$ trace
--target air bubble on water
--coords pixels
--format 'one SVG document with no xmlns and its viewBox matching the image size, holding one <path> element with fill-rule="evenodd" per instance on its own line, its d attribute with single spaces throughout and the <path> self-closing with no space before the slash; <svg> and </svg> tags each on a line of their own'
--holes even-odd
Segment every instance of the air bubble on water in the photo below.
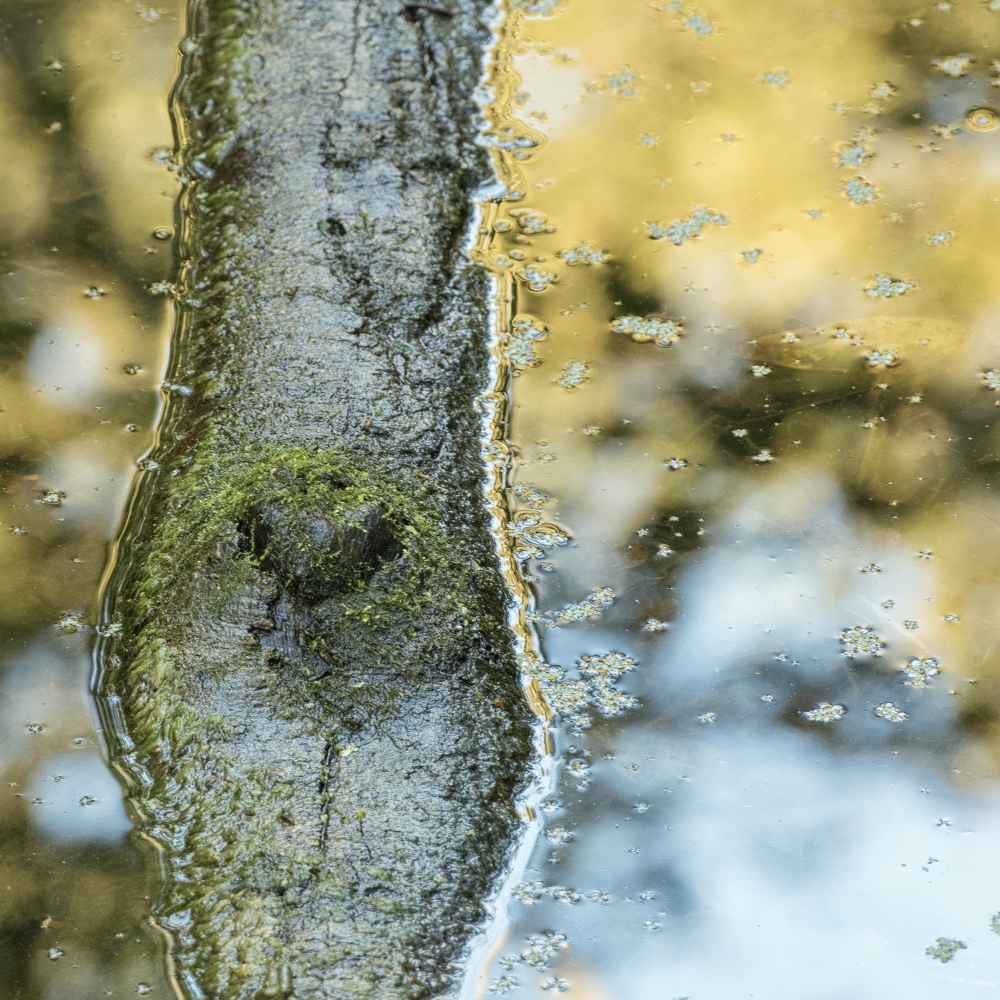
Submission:
<svg viewBox="0 0 1000 1000">
<path fill-rule="evenodd" d="M 12 534 L 23 535 L 28 534 L 25 528 L 21 526 L 12 526 L 10 530 Z"/>
<path fill-rule="evenodd" d="M 688 241 L 699 237 L 705 228 L 713 225 L 723 227 L 729 225 L 728 217 L 700 205 L 687 218 L 679 220 L 666 226 L 659 223 L 651 222 L 646 223 L 646 229 L 650 238 L 654 240 L 666 239 L 674 245 L 679 246 Z"/>
<path fill-rule="evenodd" d="M 549 286 L 557 281 L 557 276 L 546 268 L 533 263 L 524 268 L 516 270 L 515 274 L 519 279 L 527 283 L 530 290 L 537 292 L 545 291 Z"/>
<path fill-rule="evenodd" d="M 891 277 L 884 274 L 878 274 L 869 282 L 864 291 L 867 296 L 872 297 L 890 298 L 894 296 L 901 296 L 918 287 L 915 283 L 910 281 Z"/>
<path fill-rule="evenodd" d="M 39 502 L 51 506 L 60 506 L 62 502 L 67 498 L 64 492 L 56 490 L 46 490 L 39 496 Z"/>
<path fill-rule="evenodd" d="M 893 366 L 898 363 L 899 357 L 897 353 L 893 350 L 874 350 L 863 356 L 870 367 L 876 367 L 880 366 L 886 368 Z"/>
<path fill-rule="evenodd" d="M 864 142 L 859 140 L 854 140 L 841 143 L 834 147 L 837 154 L 837 165 L 851 167 L 856 169 L 864 166 L 874 155 Z M 864 130 L 866 135 L 868 130 Z"/>
<path fill-rule="evenodd" d="M 962 940 L 939 937 L 932 946 L 928 946 L 925 950 L 925 955 L 944 963 L 950 962 L 960 950 L 964 950 L 968 947 Z"/>
<path fill-rule="evenodd" d="M 44 731 L 45 727 L 44 725 L 35 723 L 37 724 L 30 724 L 26 726 L 26 730 L 30 733 L 36 734 Z"/>
<path fill-rule="evenodd" d="M 875 563 L 871 563 L 860 568 L 860 572 L 865 573 L 881 573 L 884 568 L 880 565 Z"/>
<path fill-rule="evenodd" d="M 527 938 L 528 947 L 522 951 L 520 957 L 528 964 L 537 969 L 546 968 L 549 960 L 559 950 L 568 946 L 567 936 L 562 933 L 544 931 L 540 934 L 531 935 Z"/>
<path fill-rule="evenodd" d="M 933 67 L 951 78 L 957 79 L 967 74 L 970 66 L 976 60 L 969 54 L 961 54 L 953 56 L 935 58 L 930 62 Z"/>
<path fill-rule="evenodd" d="M 885 719 L 890 722 L 899 723 L 907 720 L 908 715 L 890 702 L 886 702 L 881 704 L 874 709 L 874 714 L 879 717 Z"/>
<path fill-rule="evenodd" d="M 544 523 L 541 514 L 536 510 L 518 511 L 506 525 L 513 544 L 513 556 L 520 561 L 541 557 L 547 549 L 557 546 L 565 546 L 569 541 L 569 536 L 552 524 Z"/>
<path fill-rule="evenodd" d="M 642 631 L 647 632 L 658 632 L 663 631 L 669 628 L 668 624 L 656 618 L 648 618 L 642 626 Z"/>
<path fill-rule="evenodd" d="M 654 342 L 658 347 L 669 347 L 681 338 L 683 327 L 679 322 L 672 320 L 663 320 L 653 314 L 645 317 L 629 315 L 615 318 L 611 324 L 612 332 L 625 334 L 638 343 Z"/>
<path fill-rule="evenodd" d="M 161 19 L 162 13 L 155 8 L 151 7 L 139 11 L 139 17 L 148 23 L 156 23 Z"/>
<path fill-rule="evenodd" d="M 1000 389 L 1000 371 L 991 370 L 982 373 L 982 377 L 985 383 L 985 387 L 994 391 Z"/>
<path fill-rule="evenodd" d="M 173 296 L 176 292 L 176 288 L 172 283 L 165 281 L 157 281 L 148 286 L 148 290 L 151 294 L 159 296 Z"/>
<path fill-rule="evenodd" d="M 927 549 L 916 552 L 917 558 L 925 560 L 932 558 L 934 551 Z"/>
<path fill-rule="evenodd" d="M 47 954 L 50 959 L 54 961 L 64 956 L 65 952 L 61 949 L 57 947 L 53 947 L 47 950 Z"/>
<path fill-rule="evenodd" d="M 895 606 L 895 601 L 891 599 L 887 599 L 881 603 L 881 607 L 886 608 L 884 609 L 889 609 Z"/>
<path fill-rule="evenodd" d="M 171 239 L 173 235 L 172 229 L 161 227 L 160 228 L 154 229 L 151 234 L 152 238 L 159 241 L 165 241 Z"/>
<path fill-rule="evenodd" d="M 139 373 L 143 370 L 140 365 L 132 363 L 123 365 L 123 371 L 129 375 L 134 375 Z"/>
<path fill-rule="evenodd" d="M 919 689 L 929 686 L 930 679 L 940 673 L 942 669 L 940 661 L 934 657 L 910 657 L 900 668 L 907 678 L 904 682 L 907 686 Z"/>
<path fill-rule="evenodd" d="M 707 712 L 696 717 L 698 722 L 704 725 L 713 723 L 718 720 L 715 712 Z"/>
<path fill-rule="evenodd" d="M 569 842 L 572 838 L 572 834 L 563 827 L 557 826 L 546 830 L 545 836 L 549 843 L 554 844 L 564 844 Z"/>
<path fill-rule="evenodd" d="M 661 557 L 668 557 L 674 553 L 667 543 L 658 543 L 656 556 Z"/>
<path fill-rule="evenodd" d="M 790 73 L 786 70 L 766 72 L 762 79 L 765 84 L 782 89 L 788 85 L 790 78 Z"/>
<path fill-rule="evenodd" d="M 500 996 L 505 996 L 520 985 L 519 981 L 516 977 L 508 976 L 503 976 L 490 981 L 489 992 L 494 993 Z"/>
<path fill-rule="evenodd" d="M 841 719 L 846 713 L 844 706 L 837 704 L 831 704 L 827 702 L 822 702 L 815 709 L 802 712 L 801 714 L 809 721 L 824 723 L 829 723 Z"/>
<path fill-rule="evenodd" d="M 638 96 L 639 91 L 635 83 L 641 78 L 639 74 L 631 70 L 627 65 L 623 65 L 616 73 L 607 75 L 605 79 L 605 87 L 613 94 L 627 97 Z"/>
<path fill-rule="evenodd" d="M 84 296 L 93 299 L 105 296 L 107 294 L 105 290 L 97 286 L 91 286 L 84 292 Z"/>
<path fill-rule="evenodd" d="M 142 459 L 137 462 L 137 466 L 144 471 L 154 471 L 160 468 L 160 464 L 152 459 Z"/>
<path fill-rule="evenodd" d="M 85 623 L 80 615 L 73 613 L 65 612 L 56 624 L 64 633 L 72 634 L 85 627 Z"/>
<path fill-rule="evenodd" d="M 510 331 L 505 337 L 503 350 L 504 356 L 516 369 L 530 368 L 542 363 L 535 354 L 535 345 L 548 335 L 548 329 L 531 316 L 515 316 Z"/>
<path fill-rule="evenodd" d="M 950 614 L 943 617 L 943 621 L 951 623 L 956 623 L 960 621 L 960 618 L 956 615 Z"/>
<path fill-rule="evenodd" d="M 563 374 L 553 383 L 567 390 L 571 390 L 577 388 L 589 379 L 590 366 L 582 361 L 575 360 L 567 363 L 564 367 Z"/>
<path fill-rule="evenodd" d="M 952 138 L 962 130 L 957 124 L 950 124 L 948 125 L 935 125 L 930 129 L 931 133 L 939 137 L 947 140 Z"/>
<path fill-rule="evenodd" d="M 553 977 L 540 984 L 543 991 L 555 990 L 559 992 L 564 992 L 570 989 L 569 983 L 565 980 L 559 977 Z"/>
<path fill-rule="evenodd" d="M 908 630 L 914 630 L 918 628 L 918 623 L 913 620 L 903 620 L 903 626 Z"/>
<path fill-rule="evenodd" d="M 744 262 L 752 264 L 756 263 L 765 251 L 761 248 L 756 248 L 752 250 L 742 251 L 741 254 Z"/>
<path fill-rule="evenodd" d="M 682 30 L 692 32 L 696 34 L 700 37 L 705 37 L 713 33 L 715 29 L 711 23 L 704 17 L 700 15 L 691 15 L 686 18 L 681 26 Z"/>
<path fill-rule="evenodd" d="M 538 881 L 530 882 L 522 881 L 511 890 L 511 896 L 515 899 L 530 905 L 539 900 L 547 893 L 547 888 L 543 882 Z"/>
<path fill-rule="evenodd" d="M 599 250 L 587 242 L 580 242 L 575 247 L 558 251 L 556 255 L 565 261 L 569 266 L 580 265 L 589 265 L 608 262 L 609 258 L 608 252 Z"/>
<path fill-rule="evenodd" d="M 533 509 L 539 509 L 547 505 L 552 499 L 548 494 L 536 489 L 527 483 L 513 483 L 508 488 L 511 494 L 519 499 L 525 504 Z"/>
<path fill-rule="evenodd" d="M 760 364 L 756 364 L 751 367 L 750 371 L 754 377 L 763 377 L 771 374 L 771 369 L 764 365 Z"/>
<path fill-rule="evenodd" d="M 760 452 L 750 457 L 752 461 L 760 463 L 765 463 L 773 461 L 774 457 L 769 449 L 761 449 Z"/>
<path fill-rule="evenodd" d="M 878 100 L 884 100 L 897 94 L 898 88 L 890 82 L 884 81 L 874 85 L 870 91 L 871 98 Z"/>
<path fill-rule="evenodd" d="M 537 17 L 547 17 L 551 16 L 564 8 L 563 0 L 510 0 L 510 6 L 523 10 L 526 15 Z"/>
<path fill-rule="evenodd" d="M 668 470 L 677 471 L 688 467 L 690 463 L 686 459 L 678 457 L 673 457 L 664 461 L 663 464 Z"/>
<path fill-rule="evenodd" d="M 858 655 L 864 655 L 881 656 L 886 644 L 875 632 L 872 628 L 859 625 L 855 625 L 842 631 L 839 638 L 844 647 L 842 655 L 853 658 Z"/>
<path fill-rule="evenodd" d="M 864 178 L 859 176 L 848 180 L 842 186 L 842 190 L 847 198 L 855 204 L 859 205 L 872 203 L 878 196 L 877 188 Z"/>
<path fill-rule="evenodd" d="M 981 132 L 994 130 L 1000 122 L 1000 114 L 989 108 L 976 108 L 969 111 L 964 117 L 964 121 L 967 127 L 974 131 Z"/>
<path fill-rule="evenodd" d="M 760 697 L 760 701 L 766 703 L 773 702 L 774 696 L 770 694 L 766 694 L 761 696 Z"/>
</svg>

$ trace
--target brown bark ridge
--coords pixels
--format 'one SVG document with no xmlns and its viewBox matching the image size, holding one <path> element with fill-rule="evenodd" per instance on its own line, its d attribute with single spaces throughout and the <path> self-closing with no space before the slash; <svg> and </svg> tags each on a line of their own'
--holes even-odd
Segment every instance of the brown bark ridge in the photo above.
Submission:
<svg viewBox="0 0 1000 1000">
<path fill-rule="evenodd" d="M 194 8 L 174 108 L 181 138 L 183 260 L 175 293 L 181 318 L 166 384 L 167 415 L 132 504 L 107 600 L 107 619 L 123 626 L 104 638 L 105 691 L 121 698 L 127 730 L 118 757 L 137 778 L 133 801 L 146 831 L 166 847 L 167 880 L 156 918 L 173 933 L 177 979 L 192 997 L 422 998 L 449 992 L 482 904 L 509 854 L 531 731 L 506 624 L 506 598 L 483 502 L 476 395 L 488 387 L 487 278 L 463 254 L 475 187 L 490 178 L 489 162 L 475 144 L 477 86 L 491 8 L 479 0 L 421 4 L 384 0 L 224 0 Z"/>
</svg>

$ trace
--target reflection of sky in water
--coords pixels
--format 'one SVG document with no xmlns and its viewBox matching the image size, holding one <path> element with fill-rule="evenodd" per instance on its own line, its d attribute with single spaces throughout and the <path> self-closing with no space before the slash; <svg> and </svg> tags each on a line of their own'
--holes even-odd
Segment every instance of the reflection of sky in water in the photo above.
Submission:
<svg viewBox="0 0 1000 1000">
<path fill-rule="evenodd" d="M 980 784 L 973 799 L 951 787 L 957 699 L 947 693 L 960 677 L 944 672 L 924 691 L 905 687 L 898 666 L 905 656 L 926 654 L 925 644 L 889 620 L 893 612 L 933 597 L 934 577 L 911 550 L 862 537 L 832 480 L 807 468 L 749 494 L 729 513 L 720 514 L 709 544 L 683 569 L 675 589 L 680 611 L 669 636 L 653 645 L 634 641 L 635 631 L 592 625 L 585 635 L 563 628 L 547 636 L 549 661 L 568 664 L 583 651 L 618 649 L 634 655 L 641 664 L 626 686 L 641 697 L 642 709 L 582 737 L 561 737 L 563 760 L 587 753 L 591 782 L 582 789 L 564 771 L 559 810 L 547 822 L 570 830 L 574 839 L 558 848 L 542 841 L 524 878 L 571 886 L 584 897 L 572 906 L 547 900 L 514 915 L 509 953 L 535 928 L 565 932 L 572 944 L 543 975 L 519 965 L 514 973 L 526 987 L 559 974 L 585 995 L 628 998 L 753 996 L 837 998 L 851 996 L 859 983 L 884 995 L 943 998 L 1000 986 L 1000 943 L 989 930 L 990 916 L 1000 908 L 1000 786 Z M 883 658 L 842 658 L 836 636 L 854 622 L 874 624 L 890 644 Z M 922 950 L 940 936 L 959 938 L 969 946 L 958 964 L 930 968 Z M 827 725 L 805 722 L 799 713 L 827 700 L 846 706 L 845 718 Z M 906 710 L 909 721 L 896 725 L 872 714 L 886 700 Z M 879 574 L 858 572 L 861 550 L 884 567 Z M 897 608 L 879 606 L 890 580 Z M 587 899 L 592 890 L 610 895 L 607 904 Z"/>
<path fill-rule="evenodd" d="M 40 751 L 50 753 L 57 738 L 60 746 L 68 744 L 70 738 L 89 732 L 91 725 L 88 708 L 87 683 L 90 665 L 82 635 L 64 636 L 52 626 L 0 673 L 0 767 L 8 767 L 34 757 Z M 43 726 L 40 732 L 32 732 L 29 727 Z"/>
<path fill-rule="evenodd" d="M 61 843 L 117 843 L 131 828 L 131 823 L 125 813 L 120 785 L 110 773 L 100 755 L 90 752 L 83 754 L 57 754 L 43 759 L 37 764 L 26 793 L 33 806 L 29 816 L 39 835 Z"/>
<path fill-rule="evenodd" d="M 568 740 L 590 747 L 592 782 L 581 795 L 564 779 L 565 810 L 557 820 L 573 832 L 575 840 L 554 852 L 547 844 L 527 878 L 561 882 L 585 894 L 582 903 L 560 906 L 550 921 L 581 947 L 567 965 L 618 997 L 648 997 L 661 988 L 698 996 L 839 997 L 862 981 L 871 989 L 946 998 L 960 985 L 1000 986 L 1000 942 L 990 941 L 989 920 L 1000 902 L 1000 789 L 990 784 L 972 801 L 950 789 L 946 772 L 956 743 L 951 724 L 957 704 L 945 691 L 956 678 L 941 675 L 923 692 L 904 687 L 897 662 L 923 645 L 901 633 L 882 659 L 838 657 L 836 636 L 846 623 L 878 621 L 885 613 L 873 599 L 914 554 L 866 546 L 884 567 L 884 576 L 857 572 L 858 539 L 832 482 L 809 474 L 755 493 L 719 522 L 719 538 L 682 574 L 677 589 L 681 610 L 671 635 L 656 650 L 634 650 L 642 665 L 628 688 L 640 695 L 643 708 L 616 726 L 607 761 L 597 741 Z M 983 945 L 980 955 L 962 955 L 961 975 L 929 977 L 923 947 L 942 934 Z M 822 699 L 844 704 L 848 714 L 830 726 L 802 721 L 799 713 Z M 919 601 L 932 584 L 929 573 L 912 572 L 894 590 L 898 604 Z M 587 634 L 587 649 L 630 648 L 628 636 L 600 627 Z M 580 637 L 563 630 L 548 639 L 551 659 L 568 663 Z M 890 699 L 909 713 L 909 722 L 896 726 L 871 714 L 874 707 Z M 600 917 L 585 895 L 594 889 L 613 897 Z"/>
<path fill-rule="evenodd" d="M 571 670 L 582 655 L 621 651 L 639 664 L 617 685 L 641 705 L 576 733 L 564 720 L 554 733 L 557 788 L 522 879 L 575 890 L 578 902 L 513 900 L 482 978 L 470 977 L 462 997 L 546 989 L 595 1000 L 908 997 L 938 1000 L 1000 989 L 1000 939 L 990 925 L 1000 906 L 1000 664 L 995 637 L 1000 591 L 996 502 L 997 414 L 981 373 L 1000 368 L 992 235 L 999 216 L 1000 130 L 978 134 L 963 121 L 970 109 L 997 102 L 986 50 L 962 77 L 948 78 L 931 60 L 976 49 L 998 23 L 985 8 L 940 7 L 920 18 L 887 6 L 751 5 L 719 0 L 704 15 L 714 30 L 697 34 L 683 5 L 652 3 L 625 12 L 606 4 L 575 4 L 519 28 L 514 130 L 539 128 L 546 141 L 509 175 L 525 199 L 500 207 L 480 248 L 487 264 L 543 258 L 558 280 L 540 294 L 514 279 L 513 311 L 548 331 L 514 382 L 510 479 L 553 495 L 540 514 L 573 537 L 526 567 L 542 616 L 605 586 L 618 594 L 599 619 L 540 630 L 545 661 Z M 679 322 L 683 336 L 666 350 L 612 331 L 612 319 L 631 315 Z M 646 222 L 669 226 L 702 205 L 728 220 L 677 246 L 647 238 Z M 882 656 L 845 657 L 841 631 L 868 626 L 886 644 Z M 521 954 L 548 931 L 568 936 L 539 972 Z M 942 670 L 921 689 L 900 669 L 910 657 L 938 659 Z M 610 255 L 603 264 L 571 266 L 559 253 L 584 241 Z M 879 273 L 915 284 L 892 300 L 864 293 Z M 570 393 L 553 384 L 571 360 L 590 365 L 586 381 Z M 859 174 L 876 187 L 871 204 L 851 204 L 843 185 Z M 840 166 L 841 145 L 857 140 L 871 154 L 859 168 Z M 964 943 L 945 965 L 924 954 L 941 937 Z M 526 231 L 519 208 L 543 214 L 555 232 Z M 634 74 L 635 97 L 613 93 L 619 66 Z M 824 702 L 844 709 L 828 724 L 805 717 Z M 864 355 L 893 350 L 898 362 L 884 368 Z M 787 86 L 767 85 L 762 74 L 788 70 Z M 670 628 L 643 632 L 650 617 Z M 582 783 L 569 765 L 586 764 Z"/>
<path fill-rule="evenodd" d="M 104 759 L 105 745 L 89 690 L 101 574 L 141 454 L 148 449 L 162 396 L 158 391 L 170 319 L 168 303 L 147 293 L 150 283 L 171 278 L 173 246 L 150 235 L 172 221 L 178 178 L 148 156 L 152 148 L 173 146 L 167 96 L 177 70 L 182 7 L 158 3 L 155 23 L 139 16 L 145 8 L 109 0 L 44 0 L 30 5 L 6 4 L 0 60 L 0 188 L 15 193 L 0 205 L 0 497 L 0 889 L 0 996 L 32 1000 L 136 995 L 142 982 L 168 995 L 162 936 L 144 927 L 160 878 L 155 854 L 131 831 L 120 784 Z M 65 633 L 56 623 L 69 611 L 78 616 L 79 631 Z"/>
<path fill-rule="evenodd" d="M 49 406 L 78 407 L 90 401 L 101 391 L 109 363 L 105 345 L 93 329 L 93 323 L 78 315 L 63 315 L 42 329 L 33 342 L 28 353 L 25 374 L 26 381 L 38 390 L 45 392 Z"/>
</svg>

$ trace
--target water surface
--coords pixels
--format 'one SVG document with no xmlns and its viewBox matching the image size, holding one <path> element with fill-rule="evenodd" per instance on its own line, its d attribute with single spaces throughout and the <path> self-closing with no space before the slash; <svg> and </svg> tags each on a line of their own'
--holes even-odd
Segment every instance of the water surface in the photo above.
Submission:
<svg viewBox="0 0 1000 1000">
<path fill-rule="evenodd" d="M 116 995 L 170 996 L 163 934 L 147 919 L 161 889 L 157 849 L 136 831 L 124 775 L 108 765 L 108 742 L 91 693 L 100 583 L 139 461 L 151 444 L 173 305 L 155 289 L 175 271 L 173 230 L 179 179 L 170 168 L 174 142 L 167 104 L 177 69 L 184 6 L 172 1 L 153 7 L 111 0 L 15 0 L 0 9 L 0 257 L 0 747 L 0 992 L 5 997 L 70 1000 Z"/>
<path fill-rule="evenodd" d="M 1000 321 L 995 234 L 1000 217 L 1000 15 L 995 4 L 773 3 L 566 2 L 512 2 L 496 61 L 486 141 L 496 148 L 508 196 L 486 207 L 478 252 L 511 296 L 499 333 L 511 386 L 508 533 L 534 596 L 524 626 L 526 679 L 555 713 L 551 766 L 543 761 L 533 806 L 545 827 L 513 885 L 486 968 L 466 985 L 470 997 L 547 990 L 594 998 L 950 998 L 991 994 L 1000 986 L 1000 755 L 998 694 Z"/>
</svg>

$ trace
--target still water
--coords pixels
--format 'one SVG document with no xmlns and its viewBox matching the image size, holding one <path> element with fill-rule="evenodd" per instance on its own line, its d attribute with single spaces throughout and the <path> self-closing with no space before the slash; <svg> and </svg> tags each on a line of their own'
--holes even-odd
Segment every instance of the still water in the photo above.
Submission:
<svg viewBox="0 0 1000 1000">
<path fill-rule="evenodd" d="M 498 355 L 510 388 L 508 439 L 490 445 L 512 509 L 505 530 L 531 594 L 520 623 L 526 681 L 552 712 L 551 749 L 526 804 L 542 827 L 515 868 L 462 996 L 533 995 L 540 989 L 596 1000 L 939 998 L 994 995 L 1000 985 L 1000 468 L 1000 127 L 1000 3 L 705 1 L 511 0 L 489 83 L 485 140 L 495 151 L 508 194 L 484 205 L 477 255 L 498 276 Z"/>
<path fill-rule="evenodd" d="M 93 654 L 99 621 L 99 590 L 114 536 L 162 404 L 159 387 L 172 317 L 170 303 L 150 292 L 175 271 L 173 230 L 179 182 L 170 165 L 174 142 L 167 97 L 177 72 L 184 8 L 174 0 L 151 6 L 118 0 L 7 0 L 0 13 L 0 416 L 0 997 L 55 1000 L 137 995 L 170 996 L 164 936 L 147 920 L 161 887 L 157 849 L 137 831 L 123 793 L 128 781 L 108 764 L 108 745 L 91 694 Z"/>
</svg>

